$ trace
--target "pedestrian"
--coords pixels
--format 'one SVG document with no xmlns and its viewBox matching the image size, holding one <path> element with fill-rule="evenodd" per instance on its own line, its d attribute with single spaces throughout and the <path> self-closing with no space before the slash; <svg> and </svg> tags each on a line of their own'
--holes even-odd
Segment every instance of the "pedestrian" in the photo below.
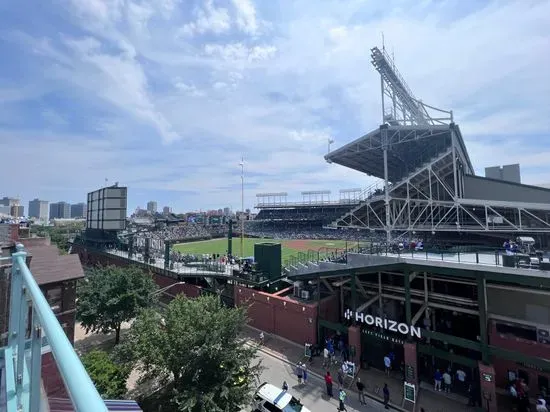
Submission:
<svg viewBox="0 0 550 412">
<path fill-rule="evenodd" d="M 536 408 L 536 412 L 548 412 L 548 408 L 546 406 L 546 402 L 543 398 L 539 398 L 537 401 Z"/>
<path fill-rule="evenodd" d="M 451 375 L 446 371 L 445 371 L 442 376 L 444 385 L 445 392 L 449 394 L 452 382 L 452 380 Z"/>
<path fill-rule="evenodd" d="M 442 376 L 441 372 L 437 369 L 434 375 L 434 390 L 437 391 L 441 391 L 441 385 L 443 377 Z"/>
<path fill-rule="evenodd" d="M 347 395 L 343 388 L 340 388 L 339 393 L 339 406 L 338 410 L 341 411 L 347 411 L 346 407 L 345 406 L 345 400 Z"/>
<path fill-rule="evenodd" d="M 305 363 L 302 363 L 303 379 L 303 383 L 305 384 L 307 383 L 308 375 L 307 367 Z"/>
<path fill-rule="evenodd" d="M 282 386 L 282 390 L 284 391 L 288 391 L 288 385 L 286 381 L 284 381 Z"/>
<path fill-rule="evenodd" d="M 332 377 L 329 371 L 327 371 L 325 376 L 325 380 L 327 395 L 330 398 L 334 397 L 333 396 L 333 382 Z"/>
<path fill-rule="evenodd" d="M 389 405 L 390 394 L 389 389 L 386 382 L 385 384 L 384 382 L 383 395 L 385 409 L 389 409 Z"/>
<path fill-rule="evenodd" d="M 337 380 L 338 378 L 339 388 L 342 388 L 344 384 L 344 374 L 342 369 L 340 368 L 338 371 Z"/>
<path fill-rule="evenodd" d="M 385 371 L 386 375 L 388 376 L 390 375 L 391 367 L 391 358 L 387 355 L 385 355 L 383 361 L 384 361 Z"/>
<path fill-rule="evenodd" d="M 298 384 L 302 385 L 303 372 L 302 368 L 301 363 L 298 363 L 296 367 L 296 375 L 297 373 Z"/>
<path fill-rule="evenodd" d="M 264 333 L 262 330 L 260 333 L 260 345 L 264 345 L 265 335 L 264 337 Z"/>
<path fill-rule="evenodd" d="M 329 366 L 329 359 L 330 353 L 327 347 L 325 347 L 323 351 L 323 367 L 327 367 L 328 364 Z"/>
<path fill-rule="evenodd" d="M 359 400 L 361 405 L 362 405 L 366 404 L 364 391 L 365 387 L 366 386 L 362 383 L 360 378 L 358 378 L 356 384 L 359 396 Z"/>
</svg>

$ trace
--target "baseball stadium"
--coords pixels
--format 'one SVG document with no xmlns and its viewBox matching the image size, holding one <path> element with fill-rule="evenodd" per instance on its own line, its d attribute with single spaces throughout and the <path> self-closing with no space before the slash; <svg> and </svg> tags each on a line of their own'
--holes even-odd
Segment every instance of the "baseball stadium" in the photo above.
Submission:
<svg viewBox="0 0 550 412">
<path fill-rule="evenodd" d="M 490 412 L 512 410 L 513 402 L 508 395 L 510 385 L 524 385 L 526 402 L 533 403 L 538 396 L 547 396 L 550 380 L 550 262 L 547 250 L 550 231 L 550 189 L 476 175 L 461 131 L 451 111 L 431 107 L 415 97 L 384 48 L 371 49 L 372 65 L 380 75 L 382 117 L 377 128 L 327 154 L 324 161 L 361 172 L 377 180 L 367 189 L 343 189 L 331 200 L 331 191 L 303 191 L 301 201 L 289 201 L 287 192 L 257 194 L 257 216 L 237 228 L 231 219 L 223 228 L 188 222 L 155 222 L 145 225 L 130 221 L 122 230 L 108 230 L 92 224 L 72 245 L 83 260 L 94 254 L 109 262 L 124 259 L 175 282 L 192 284 L 204 292 L 218 294 L 229 305 L 248 305 L 251 326 L 301 344 L 322 349 L 327 338 L 337 336 L 349 361 L 355 365 L 354 374 L 385 368 L 384 358 L 391 353 L 403 390 L 403 408 L 413 411 L 423 393 L 434 392 L 433 377 L 443 370 L 458 378 L 453 393 Z M 435 387 L 437 396 L 448 396 Z"/>
</svg>

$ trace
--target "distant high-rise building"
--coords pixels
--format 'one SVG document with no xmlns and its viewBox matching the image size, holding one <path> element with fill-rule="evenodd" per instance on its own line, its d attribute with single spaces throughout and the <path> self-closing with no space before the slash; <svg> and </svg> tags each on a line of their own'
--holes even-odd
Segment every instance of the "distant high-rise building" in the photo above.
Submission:
<svg viewBox="0 0 550 412">
<path fill-rule="evenodd" d="M 19 205 L 20 200 L 16 198 L 2 197 L 4 198 L 0 199 L 0 205 L 4 206 L 8 206 L 10 207 Z"/>
<path fill-rule="evenodd" d="M 71 218 L 86 218 L 86 204 L 84 203 L 79 203 L 71 205 L 70 210 L 71 208 L 70 216 L 71 214 Z"/>
<path fill-rule="evenodd" d="M 71 217 L 71 206 L 69 203 L 61 201 L 61 202 L 54 203 L 50 204 L 50 214 L 49 218 L 52 219 L 66 219 Z"/>
<path fill-rule="evenodd" d="M 229 207 L 225 207 L 223 210 L 223 213 L 225 216 L 229 216 L 231 213 L 231 211 Z"/>
<path fill-rule="evenodd" d="M 39 200 L 37 197 L 33 200 L 29 201 L 29 206 L 28 213 L 29 217 L 44 221 L 48 221 L 48 206 L 49 202 L 47 201 Z"/>
<path fill-rule="evenodd" d="M 20 205 L 14 205 L 10 207 L 11 216 L 16 217 L 24 217 L 24 206 Z"/>
<path fill-rule="evenodd" d="M 489 167 L 485 168 L 485 177 L 520 184 L 521 182 L 520 164 L 510 164 L 512 165 L 497 166 Z"/>
<path fill-rule="evenodd" d="M 20 205 L 20 199 L 16 198 L 13 198 L 5 197 L 1 199 L 0 200 L 0 204 L 1 206 L 5 206 L 9 208 L 9 215 L 13 217 L 23 217 L 24 215 L 24 207 Z"/>
<path fill-rule="evenodd" d="M 171 214 L 172 212 L 172 208 L 168 206 L 164 206 L 163 209 L 163 214 L 168 215 L 166 214 Z"/>
<path fill-rule="evenodd" d="M 155 201 L 149 201 L 147 204 L 147 210 L 152 213 L 156 213 L 157 211 L 157 202 Z"/>
</svg>

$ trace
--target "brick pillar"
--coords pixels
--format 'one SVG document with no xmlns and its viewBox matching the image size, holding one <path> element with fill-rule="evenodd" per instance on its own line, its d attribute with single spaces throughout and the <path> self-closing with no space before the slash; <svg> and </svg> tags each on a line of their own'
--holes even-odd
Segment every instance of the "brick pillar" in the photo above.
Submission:
<svg viewBox="0 0 550 412">
<path fill-rule="evenodd" d="M 407 342 L 404 345 L 404 354 L 405 374 L 405 378 L 406 382 L 413 384 L 418 386 L 417 350 L 417 343 Z"/>
<path fill-rule="evenodd" d="M 348 329 L 348 341 L 350 353 L 350 361 L 354 362 L 357 368 L 361 367 L 360 366 L 361 350 L 361 331 L 359 326 L 350 326 Z"/>
<path fill-rule="evenodd" d="M 498 410 L 496 394 L 495 371 L 493 365 L 486 365 L 479 361 L 479 373 L 480 387 L 482 408 L 488 412 L 497 412 Z"/>
</svg>

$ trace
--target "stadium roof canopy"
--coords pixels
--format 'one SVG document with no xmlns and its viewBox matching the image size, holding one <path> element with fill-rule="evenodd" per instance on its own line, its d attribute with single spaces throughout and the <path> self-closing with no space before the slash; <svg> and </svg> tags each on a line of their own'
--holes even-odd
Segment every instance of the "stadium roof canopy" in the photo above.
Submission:
<svg viewBox="0 0 550 412">
<path fill-rule="evenodd" d="M 384 180 L 384 148 L 387 141 L 388 152 L 388 176 L 390 182 L 396 182 L 403 179 L 425 162 L 452 148 L 453 136 L 467 159 L 467 174 L 475 174 L 459 129 L 456 124 L 449 125 L 395 126 L 383 125 L 367 134 L 326 155 L 325 159 L 329 162 L 338 164 Z"/>
</svg>

